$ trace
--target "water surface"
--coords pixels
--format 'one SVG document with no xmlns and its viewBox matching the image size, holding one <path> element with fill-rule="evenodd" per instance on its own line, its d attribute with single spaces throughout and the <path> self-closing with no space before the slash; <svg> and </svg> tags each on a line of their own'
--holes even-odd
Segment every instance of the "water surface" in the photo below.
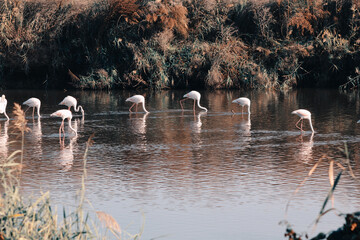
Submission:
<svg viewBox="0 0 360 240">
<path fill-rule="evenodd" d="M 314 232 L 312 227 L 330 186 L 328 178 L 329 160 L 324 160 L 292 200 L 285 218 L 285 207 L 292 193 L 314 165 L 325 154 L 346 166 L 345 160 L 338 148 L 347 143 L 351 153 L 351 165 L 356 175 L 360 176 L 359 168 L 360 124 L 355 124 L 360 117 L 359 110 L 360 100 L 357 94 L 346 95 L 330 90 L 303 90 L 286 93 L 227 91 L 202 91 L 201 104 L 209 109 L 208 113 L 201 111 L 192 112 L 192 101 L 185 101 L 185 112 L 181 111 L 179 101 L 187 91 L 138 92 L 122 91 L 107 92 L 17 91 L 5 91 L 8 102 L 8 115 L 12 118 L 13 114 L 9 112 L 15 102 L 22 102 L 34 95 L 42 100 L 41 120 L 32 119 L 28 110 L 29 129 L 33 130 L 25 135 L 25 160 L 21 180 L 23 193 L 36 196 L 41 192 L 50 191 L 54 204 L 76 206 L 76 194 L 81 185 L 83 158 L 87 139 L 94 133 L 94 144 L 88 152 L 86 189 L 86 196 L 96 210 L 109 213 L 117 220 L 122 228 L 131 233 L 137 233 L 145 219 L 145 224 L 142 239 L 258 239 L 282 239 L 286 227 L 278 223 L 286 219 L 299 232 L 307 232 L 311 235 L 336 229 L 343 224 L 343 219 L 332 212 L 324 216 Z M 63 146 L 59 141 L 58 131 L 61 119 L 48 116 L 53 112 L 64 107 L 57 104 L 69 94 L 75 97 L 85 110 L 85 119 L 79 113 L 74 113 L 73 125 L 79 133 L 77 137 L 66 127 L 67 134 Z M 360 198 L 359 190 L 360 184 L 345 172 L 335 192 L 334 207 L 345 213 L 359 210 Z M 295 126 L 298 117 L 290 113 L 300 107 L 312 111 L 313 124 L 316 132 L 313 136 L 306 120 L 304 126 L 307 131 L 302 134 Z M 1 116 L 0 151 L 1 156 L 9 156 L 16 146 L 6 144 L 14 138 L 3 116 Z M 145 94 L 148 113 L 128 114 L 129 104 L 124 100 L 134 94 Z M 231 108 L 239 112 L 240 108 L 231 104 L 231 100 L 240 97 L 251 98 L 251 115 L 238 113 L 232 115 Z M 339 167 L 335 165 L 335 172 L 339 172 Z M 95 210 L 88 206 L 89 211 Z"/>
</svg>

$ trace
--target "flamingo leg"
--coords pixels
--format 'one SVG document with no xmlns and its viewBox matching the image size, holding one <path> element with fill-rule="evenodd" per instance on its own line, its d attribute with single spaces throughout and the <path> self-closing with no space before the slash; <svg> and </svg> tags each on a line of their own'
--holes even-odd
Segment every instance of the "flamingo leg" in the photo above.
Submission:
<svg viewBox="0 0 360 240">
<path fill-rule="evenodd" d="M 7 120 L 9 120 L 9 118 L 5 111 L 4 112 L 5 117 L 6 115 Z"/>
<path fill-rule="evenodd" d="M 64 127 L 65 123 L 64 125 L 64 119 L 63 119 L 62 123 L 61 127 L 62 125 L 62 131 L 64 135 L 64 139 L 65 137 L 65 131 Z"/>
<path fill-rule="evenodd" d="M 193 110 L 195 113 L 195 106 L 196 100 L 194 99 Z"/>
<path fill-rule="evenodd" d="M 34 119 L 34 115 L 35 107 L 33 107 L 33 111 L 32 116 Z"/>
<path fill-rule="evenodd" d="M 301 131 L 303 131 L 302 127 L 303 125 L 303 119 L 300 120 L 302 120 L 301 123 Z"/>
<path fill-rule="evenodd" d="M 63 120 L 59 128 L 59 138 L 61 141 L 61 133 L 63 122 Z"/>
<path fill-rule="evenodd" d="M 242 106 L 241 114 L 243 114 L 243 110 L 244 106 Z"/>
<path fill-rule="evenodd" d="M 129 112 L 133 112 L 131 110 L 136 103 L 132 103 L 134 104 L 129 108 Z"/>
<path fill-rule="evenodd" d="M 63 150 L 65 147 L 65 135 L 60 141 L 60 146 Z"/>
<path fill-rule="evenodd" d="M 180 99 L 180 104 L 183 111 L 184 109 L 182 103 L 184 101 L 188 99 L 189 98 L 185 98 L 181 100 Z"/>
<path fill-rule="evenodd" d="M 27 108 L 24 113 L 26 113 L 30 107 L 27 107 Z"/>
<path fill-rule="evenodd" d="M 296 127 L 301 130 L 301 129 L 298 125 L 298 123 L 303 119 L 300 118 L 296 124 Z"/>
<path fill-rule="evenodd" d="M 70 110 L 71 106 L 70 107 L 69 105 L 68 110 Z"/>
<path fill-rule="evenodd" d="M 136 109 L 136 114 L 138 111 L 138 105 L 137 103 L 135 107 Z"/>
</svg>

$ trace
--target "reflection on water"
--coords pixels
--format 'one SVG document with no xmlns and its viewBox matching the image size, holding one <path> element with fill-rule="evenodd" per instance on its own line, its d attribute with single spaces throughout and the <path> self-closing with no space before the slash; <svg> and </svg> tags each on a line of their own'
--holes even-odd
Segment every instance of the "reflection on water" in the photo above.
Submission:
<svg viewBox="0 0 360 240">
<path fill-rule="evenodd" d="M 299 143 L 299 147 L 297 152 L 296 153 L 295 157 L 305 162 L 303 163 L 307 163 L 312 159 L 313 159 L 312 155 L 312 151 L 314 144 L 313 140 L 314 134 L 314 132 L 312 132 L 310 136 L 306 139 L 305 140 L 305 136 L 301 133 L 298 139 Z"/>
<path fill-rule="evenodd" d="M 143 239 L 150 239 L 165 235 L 167 239 L 283 239 L 284 227 L 277 224 L 284 219 L 284 210 L 290 195 L 324 153 L 339 160 L 344 156 L 337 149 L 347 142 L 352 155 L 352 167 L 357 174 L 360 157 L 360 125 L 356 123 L 360 116 L 360 99 L 357 95 L 349 97 L 334 91 L 317 90 L 313 91 L 304 90 L 285 93 L 269 91 L 259 92 L 219 91 L 201 92 L 201 104 L 208 108 L 209 112 L 188 110 L 182 111 L 178 102 L 187 91 L 172 91 L 148 92 L 145 97 L 151 113 L 129 114 L 125 98 L 137 93 L 124 91 L 112 92 L 61 92 L 56 91 L 45 93 L 41 91 L 6 91 L 9 106 L 27 97 L 38 96 L 43 100 L 41 121 L 29 121 L 28 126 L 32 131 L 25 135 L 25 160 L 21 178 L 24 194 L 32 194 L 41 191 L 50 191 L 57 204 L 72 204 L 77 189 L 81 188 L 82 164 L 85 144 L 89 136 L 94 134 L 94 144 L 88 152 L 86 185 L 87 197 L 96 209 L 109 213 L 123 226 L 134 223 L 127 231 L 138 232 L 141 222 L 141 211 L 145 214 L 146 221 Z M 291 201 L 287 220 L 295 226 L 297 231 L 310 231 L 308 227 L 315 219 L 329 189 L 328 166 L 324 161 Z M 72 134 L 66 125 L 69 136 L 59 141 L 58 131 L 59 119 L 50 118 L 49 114 L 59 109 L 58 102 L 69 94 L 77 98 L 87 112 L 86 119 L 74 113 L 72 125 L 79 135 Z M 360 188 L 360 184 L 344 173 L 335 194 L 335 208 L 345 212 L 359 210 L 360 196 L 354 189 Z M 301 107 L 312 112 L 315 135 L 308 132 L 301 133 L 293 126 L 297 120 L 290 112 Z M 231 100 L 241 95 L 251 99 L 251 114 L 231 114 Z M 6 156 L 16 147 L 9 148 L 8 143 L 15 139 L 7 133 L 8 126 L 7 122 L 0 122 L 0 153 Z M 317 230 L 326 232 L 341 226 L 343 219 L 327 213 L 320 222 Z"/>
<path fill-rule="evenodd" d="M 0 158 L 2 159 L 6 159 L 8 156 L 8 137 L 9 139 L 8 133 L 9 121 L 6 121 L 2 123 L 0 135 Z"/>
<path fill-rule="evenodd" d="M 138 115 L 136 112 L 134 117 L 134 113 L 130 113 L 129 115 L 130 125 L 132 130 L 134 134 L 138 134 L 142 135 L 146 134 L 146 118 L 148 117 L 149 113 L 141 114 L 140 113 L 138 117 Z M 140 116 L 141 115 L 143 116 Z"/>
<path fill-rule="evenodd" d="M 194 111 L 194 121 L 190 123 L 190 128 L 192 131 L 193 132 L 199 134 L 201 131 L 202 122 L 201 120 L 201 116 L 206 115 L 206 112 L 200 112 L 196 114 L 195 113 Z"/>
<path fill-rule="evenodd" d="M 65 144 L 65 137 L 63 137 L 61 142 L 60 147 L 59 157 L 58 159 L 60 164 L 63 168 L 66 171 L 70 170 L 73 165 L 74 158 L 74 154 L 73 152 L 74 146 L 76 143 L 78 137 L 77 135 L 75 136 L 70 138 L 68 145 Z"/>
</svg>

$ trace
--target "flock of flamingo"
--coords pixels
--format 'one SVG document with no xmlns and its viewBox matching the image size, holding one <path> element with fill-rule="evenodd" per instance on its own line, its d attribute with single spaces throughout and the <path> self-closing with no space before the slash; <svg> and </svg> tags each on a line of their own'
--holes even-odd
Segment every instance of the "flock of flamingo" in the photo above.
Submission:
<svg viewBox="0 0 360 240">
<path fill-rule="evenodd" d="M 63 132 L 65 137 L 64 122 L 66 118 L 69 124 L 69 128 L 77 134 L 76 130 L 71 126 L 72 113 L 69 108 L 73 107 L 75 112 L 81 111 L 83 117 L 85 113 L 81 105 L 77 105 L 77 100 L 71 96 L 66 96 L 58 105 L 64 105 L 68 107 L 68 109 L 61 109 L 49 115 L 52 117 L 58 117 L 63 118 L 59 130 L 59 136 L 61 139 L 61 133 Z M 311 113 L 307 110 L 303 109 L 299 109 L 292 112 L 294 114 L 300 117 L 299 121 L 294 125 L 303 132 L 303 120 L 306 119 L 309 121 L 310 127 L 314 134 L 314 131 L 311 120 Z M 201 109 L 207 112 L 207 108 L 201 106 L 200 103 L 201 94 L 196 91 L 191 91 L 183 96 L 183 99 L 180 100 L 180 105 L 183 111 L 184 110 L 182 102 L 188 99 L 192 99 L 194 102 L 193 107 L 194 112 L 197 105 Z M 129 109 L 130 113 L 132 109 L 135 105 L 136 112 L 138 112 L 138 105 L 142 104 L 143 109 L 146 113 L 150 113 L 145 109 L 145 100 L 144 96 L 140 95 L 135 95 L 126 99 L 126 102 L 132 102 L 133 104 Z M 31 107 L 34 109 L 32 115 L 34 118 L 35 109 L 36 107 L 38 118 L 41 118 L 40 111 L 41 101 L 37 98 L 33 97 L 22 103 L 28 107 L 25 112 Z M 249 115 L 251 100 L 245 97 L 241 97 L 234 100 L 231 102 L 237 104 L 242 107 L 242 114 L 243 112 L 243 108 L 246 107 Z M 3 94 L 0 100 L 0 113 L 5 115 L 8 121 L 10 119 L 6 113 L 7 100 Z M 300 128 L 298 125 L 300 121 L 301 123 Z M 234 114 L 234 110 L 231 110 Z"/>
</svg>

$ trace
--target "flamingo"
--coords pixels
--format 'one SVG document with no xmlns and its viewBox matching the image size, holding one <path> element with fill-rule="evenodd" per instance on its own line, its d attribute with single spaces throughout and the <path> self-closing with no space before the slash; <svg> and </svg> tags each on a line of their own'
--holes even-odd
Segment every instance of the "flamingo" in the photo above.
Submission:
<svg viewBox="0 0 360 240">
<path fill-rule="evenodd" d="M 245 97 L 240 97 L 240 98 L 233 100 L 232 103 L 235 103 L 241 105 L 242 109 L 241 113 L 243 113 L 243 109 L 245 105 L 246 106 L 248 110 L 248 114 L 250 114 L 250 106 L 251 102 L 250 99 L 249 99 Z M 236 112 L 234 110 L 230 110 L 234 113 Z"/>
<path fill-rule="evenodd" d="M 311 129 L 313 133 L 315 132 L 313 128 L 311 118 L 311 113 L 307 110 L 303 109 L 300 109 L 293 111 L 292 114 L 295 114 L 300 117 L 299 121 L 296 123 L 296 127 L 299 129 L 302 131 L 303 131 L 302 127 L 303 121 L 303 119 L 308 119 L 310 124 Z M 299 128 L 298 125 L 298 124 L 301 120 L 301 127 Z"/>
<path fill-rule="evenodd" d="M 63 132 L 65 137 L 64 122 L 65 121 L 63 120 L 68 119 L 69 124 L 69 128 L 73 131 L 75 132 L 75 136 L 77 136 L 77 132 L 76 131 L 71 125 L 72 114 L 70 110 L 64 109 L 62 109 L 55 112 L 50 115 L 52 117 L 60 117 L 62 118 L 62 122 L 59 129 L 59 136 L 61 139 L 61 129 Z"/>
<path fill-rule="evenodd" d="M 74 97 L 70 96 L 68 96 L 64 98 L 59 104 L 60 105 L 64 105 L 68 106 L 68 109 L 69 111 L 72 105 L 74 109 L 77 113 L 80 109 L 82 113 L 82 116 L 84 116 L 84 111 L 82 107 L 83 106 L 78 105 L 78 107 L 76 107 L 77 105 L 77 101 Z"/>
<path fill-rule="evenodd" d="M 34 119 L 34 115 L 35 107 L 37 108 L 37 114 L 40 119 L 41 115 L 40 117 L 40 111 L 41 101 L 37 98 L 33 97 L 27 100 L 28 101 L 23 102 L 23 105 L 27 105 L 28 107 L 25 112 L 31 107 L 33 108 L 32 118 L 33 117 Z"/>
<path fill-rule="evenodd" d="M 7 120 L 9 120 L 9 118 L 7 114 L 6 113 L 7 99 L 6 101 L 5 95 L 2 95 L 1 99 L 0 100 L 0 113 L 4 113 L 5 117 L 6 115 Z"/>
<path fill-rule="evenodd" d="M 201 94 L 199 92 L 195 91 L 192 91 L 188 93 L 183 96 L 184 98 L 185 99 L 180 100 L 180 104 L 183 111 L 184 110 L 182 105 L 182 101 L 184 101 L 188 99 L 193 99 L 194 101 L 193 109 L 195 112 L 195 104 L 196 100 L 197 102 L 198 107 L 206 111 L 207 112 L 208 110 L 204 107 L 200 106 L 199 100 L 200 102 Z"/>
<path fill-rule="evenodd" d="M 142 106 L 145 112 L 148 113 L 150 113 L 146 110 L 145 105 L 145 100 L 144 96 L 140 95 L 135 95 L 131 97 L 126 99 L 126 102 L 133 102 L 133 104 L 129 109 L 130 112 L 132 112 L 131 110 L 136 103 L 136 113 L 137 111 L 138 104 L 142 103 Z"/>
</svg>

